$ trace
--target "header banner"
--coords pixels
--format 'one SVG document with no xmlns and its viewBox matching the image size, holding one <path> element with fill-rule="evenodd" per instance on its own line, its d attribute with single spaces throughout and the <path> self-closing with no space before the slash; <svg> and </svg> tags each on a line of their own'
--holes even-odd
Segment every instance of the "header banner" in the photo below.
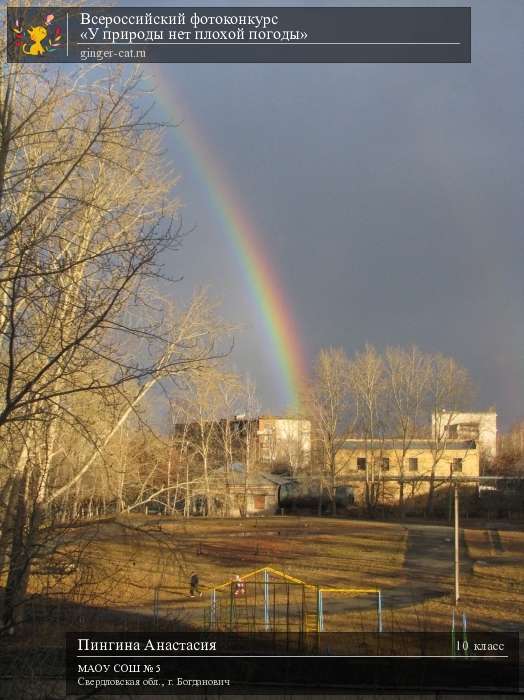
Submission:
<svg viewBox="0 0 524 700">
<path fill-rule="evenodd" d="M 396 63 L 467 63 L 471 61 L 471 12 L 469 7 L 136 7 L 92 7 L 84 8 L 42 7 L 9 7 L 7 26 L 8 61 L 13 62 L 104 63 L 322 63 L 367 62 Z"/>
</svg>

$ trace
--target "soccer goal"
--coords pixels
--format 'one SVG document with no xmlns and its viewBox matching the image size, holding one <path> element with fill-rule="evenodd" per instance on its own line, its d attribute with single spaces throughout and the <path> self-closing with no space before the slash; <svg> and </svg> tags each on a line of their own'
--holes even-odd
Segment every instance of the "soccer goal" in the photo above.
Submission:
<svg viewBox="0 0 524 700">
<path fill-rule="evenodd" d="M 369 619 L 369 611 L 376 611 L 375 631 L 382 632 L 382 598 L 380 589 L 337 588 L 311 584 L 272 567 L 265 567 L 232 579 L 211 589 L 209 593 L 209 605 L 206 609 L 205 627 L 212 630 L 245 632 L 304 633 L 331 631 L 349 631 L 351 624 L 347 618 L 359 611 Z"/>
</svg>

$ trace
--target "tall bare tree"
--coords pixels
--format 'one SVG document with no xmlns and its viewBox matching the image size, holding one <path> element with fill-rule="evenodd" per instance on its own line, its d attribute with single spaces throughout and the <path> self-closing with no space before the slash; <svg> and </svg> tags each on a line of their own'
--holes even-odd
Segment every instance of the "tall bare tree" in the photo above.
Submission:
<svg viewBox="0 0 524 700">
<path fill-rule="evenodd" d="M 181 236 L 177 204 L 171 193 L 174 178 L 168 166 L 163 166 L 160 125 L 149 120 L 140 90 L 140 75 L 117 70 L 57 72 L 54 68 L 12 64 L 1 66 L 0 83 L 0 437 L 11 444 L 11 467 L 2 487 L 0 556 L 8 561 L 8 579 L 3 621 L 11 625 L 24 595 L 33 545 L 46 505 L 60 501 L 96 464 L 100 452 L 160 378 L 202 367 L 214 353 L 210 335 L 201 320 L 186 333 L 189 314 L 175 328 L 167 321 L 166 307 L 158 293 L 159 285 L 169 284 L 162 271 L 162 253 L 179 246 Z M 61 425 L 74 424 L 86 439 L 92 439 L 92 453 L 63 484 L 49 480 Z M 81 395 L 120 406 L 110 429 L 97 440 L 84 422 Z M 37 447 L 46 443 L 45 456 Z"/>
<path fill-rule="evenodd" d="M 450 439 L 450 433 L 449 428 L 457 412 L 463 409 L 471 399 L 473 394 L 473 385 L 468 371 L 457 363 L 454 359 L 440 354 L 435 354 L 430 358 L 426 399 L 427 403 L 428 418 L 432 421 L 432 429 L 428 444 L 432 457 L 432 463 L 429 488 L 426 505 L 427 514 L 432 514 L 433 509 L 436 484 L 435 480 L 437 468 L 442 460 Z M 450 464 L 450 479 L 452 468 Z"/>
<path fill-rule="evenodd" d="M 381 455 L 386 426 L 385 419 L 384 402 L 386 386 L 384 363 L 383 359 L 373 346 L 366 344 L 364 350 L 356 354 L 351 367 L 351 390 L 359 407 L 359 419 L 357 425 L 360 434 L 365 440 L 367 456 L 365 478 L 365 495 L 367 508 L 371 510 L 375 507 L 379 496 L 381 471 Z"/>
<path fill-rule="evenodd" d="M 356 409 L 351 390 L 351 363 L 342 348 L 328 348 L 320 351 L 315 364 L 313 377 L 304 394 L 303 403 L 305 414 L 312 422 L 314 438 L 320 448 L 321 459 L 320 500 L 324 483 L 328 487 L 332 506 L 332 513 L 336 515 L 336 493 L 337 477 L 343 467 L 337 460 L 337 456 L 354 427 L 356 418 Z"/>
<path fill-rule="evenodd" d="M 427 422 L 427 415 L 425 411 L 425 400 L 427 395 L 430 372 L 430 358 L 413 345 L 409 348 L 391 347 L 387 348 L 384 355 L 384 364 L 386 383 L 388 422 L 388 427 L 391 433 L 393 442 L 393 452 L 400 476 L 399 506 L 402 515 L 404 510 L 404 497 L 406 456 L 413 444 L 413 440 L 422 434 L 422 424 Z"/>
</svg>

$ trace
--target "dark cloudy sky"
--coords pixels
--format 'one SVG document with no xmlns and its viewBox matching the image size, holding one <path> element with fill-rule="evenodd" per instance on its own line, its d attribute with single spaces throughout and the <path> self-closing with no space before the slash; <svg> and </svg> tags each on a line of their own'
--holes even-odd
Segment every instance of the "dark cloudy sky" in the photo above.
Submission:
<svg viewBox="0 0 524 700">
<path fill-rule="evenodd" d="M 471 0 L 472 14 L 472 64 L 447 65 L 308 64 L 304 65 L 162 65 L 158 69 L 181 97 L 177 119 L 196 118 L 199 129 L 263 238 L 285 287 L 310 361 L 322 346 L 343 345 L 349 354 L 370 342 L 381 348 L 389 344 L 417 344 L 423 349 L 452 355 L 469 369 L 479 389 L 478 407 L 496 406 L 504 425 L 524 416 L 524 339 L 523 134 L 524 3 L 520 0 Z M 245 328 L 237 337 L 233 360 L 238 369 L 255 377 L 264 409 L 281 410 L 285 399 L 236 261 L 211 204 L 206 185 L 184 145 L 183 123 L 166 144 L 182 178 L 176 190 L 184 203 L 185 227 L 195 229 L 169 265 L 184 276 L 180 293 L 205 284 L 222 300 L 222 314 Z M 438 0 L 440 5 L 463 4 Z"/>
</svg>

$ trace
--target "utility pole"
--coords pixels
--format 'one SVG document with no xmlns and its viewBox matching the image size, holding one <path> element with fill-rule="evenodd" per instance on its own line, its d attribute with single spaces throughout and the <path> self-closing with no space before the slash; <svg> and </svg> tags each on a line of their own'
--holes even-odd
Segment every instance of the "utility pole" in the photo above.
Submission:
<svg viewBox="0 0 524 700">
<path fill-rule="evenodd" d="M 455 481 L 454 490 L 454 558 L 455 564 L 454 568 L 455 578 L 455 604 L 457 604 L 460 598 L 459 585 L 459 494 L 458 485 Z"/>
</svg>

